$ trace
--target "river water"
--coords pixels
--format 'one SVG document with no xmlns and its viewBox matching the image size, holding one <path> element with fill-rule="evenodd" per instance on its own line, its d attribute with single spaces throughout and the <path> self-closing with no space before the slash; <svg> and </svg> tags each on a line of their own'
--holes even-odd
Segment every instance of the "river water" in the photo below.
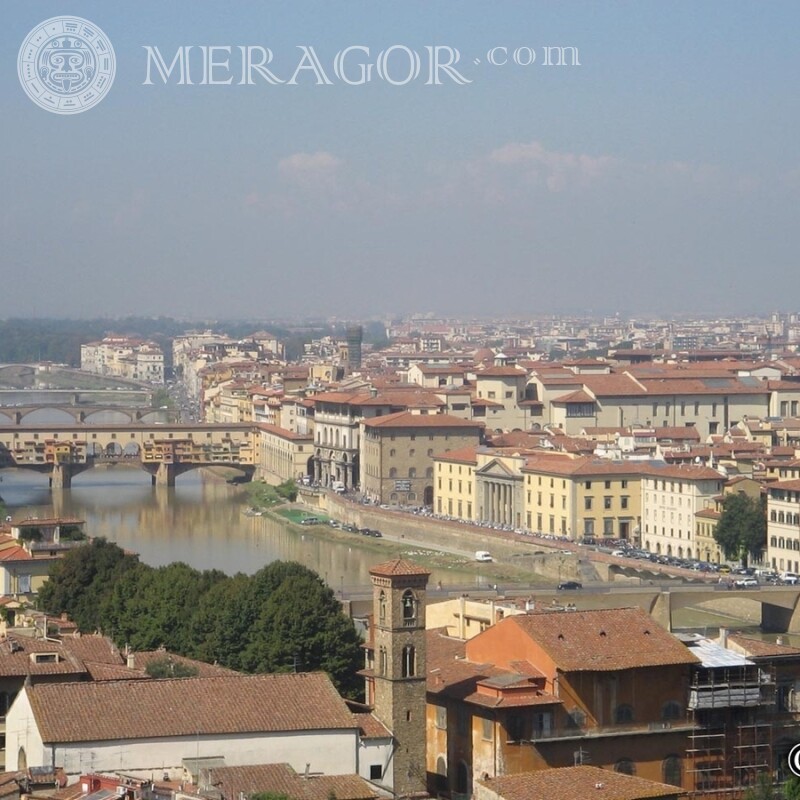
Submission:
<svg viewBox="0 0 800 800">
<path fill-rule="evenodd" d="M 346 543 L 325 536 L 325 528 L 303 531 L 270 517 L 253 517 L 242 514 L 247 505 L 246 488 L 228 483 L 217 475 L 197 469 L 179 477 L 174 488 L 152 487 L 149 475 L 136 467 L 118 465 L 94 468 L 74 478 L 71 490 L 50 492 L 47 477 L 23 470 L 5 470 L 0 473 L 0 493 L 14 521 L 28 517 L 75 517 L 86 521 L 89 536 L 103 537 L 139 554 L 142 561 L 155 567 L 180 560 L 198 569 L 218 569 L 228 574 L 239 572 L 251 574 L 274 560 L 296 560 L 320 574 L 333 589 L 346 592 L 370 586 L 369 568 L 389 557 L 374 547 L 359 546 L 359 539 Z M 433 569 L 431 584 L 485 586 L 485 581 L 473 573 Z"/>
</svg>

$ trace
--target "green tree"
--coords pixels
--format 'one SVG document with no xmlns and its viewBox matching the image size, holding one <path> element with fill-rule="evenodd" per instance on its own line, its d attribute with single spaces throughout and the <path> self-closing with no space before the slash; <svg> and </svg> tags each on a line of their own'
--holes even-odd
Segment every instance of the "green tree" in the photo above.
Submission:
<svg viewBox="0 0 800 800">
<path fill-rule="evenodd" d="M 334 593 L 317 574 L 298 564 L 273 562 L 254 576 L 252 601 L 259 607 L 242 659 L 243 668 L 251 672 L 271 672 L 324 670 L 342 693 L 350 697 L 360 697 L 362 682 L 356 674 L 363 661 L 362 642 L 351 619 L 345 616 Z"/>
<path fill-rule="evenodd" d="M 122 576 L 138 564 L 138 557 L 126 553 L 120 547 L 101 538 L 97 538 L 87 545 L 69 551 L 64 558 L 56 561 L 50 572 L 49 578 L 39 591 L 37 603 L 39 609 L 54 615 L 65 613 L 76 623 L 82 632 L 92 632 L 102 627 L 103 618 L 102 612 L 106 599 Z"/>
<path fill-rule="evenodd" d="M 105 629 L 119 645 L 128 644 L 135 650 L 152 650 L 162 646 L 173 652 L 186 655 L 193 646 L 190 636 L 190 623 L 201 598 L 216 583 L 225 579 L 224 573 L 217 571 L 200 572 L 179 561 L 156 569 L 142 564 L 124 574 L 116 583 L 105 604 L 102 614 Z"/>
<path fill-rule="evenodd" d="M 291 502 L 295 502 L 298 492 L 296 481 L 290 479 L 274 487 L 279 497 L 283 498 Z"/>
<path fill-rule="evenodd" d="M 196 677 L 199 673 L 198 668 L 190 664 L 186 664 L 175 660 L 169 655 L 165 655 L 164 657 L 151 660 L 145 667 L 145 671 L 150 678 L 175 678 Z"/>
<path fill-rule="evenodd" d="M 722 512 L 713 535 L 728 559 L 739 559 L 743 566 L 747 566 L 748 556 L 757 557 L 766 546 L 767 532 L 766 507 L 765 497 L 754 499 L 742 493 L 733 493 L 726 496 L 722 502 Z"/>
<path fill-rule="evenodd" d="M 773 784 L 772 777 L 769 773 L 763 772 L 757 775 L 755 784 L 747 789 L 744 795 L 744 800 L 774 800 L 777 796 Z"/>
<path fill-rule="evenodd" d="M 792 776 L 788 778 L 782 787 L 782 793 L 784 800 L 800 800 L 800 777 L 792 775 Z"/>
</svg>

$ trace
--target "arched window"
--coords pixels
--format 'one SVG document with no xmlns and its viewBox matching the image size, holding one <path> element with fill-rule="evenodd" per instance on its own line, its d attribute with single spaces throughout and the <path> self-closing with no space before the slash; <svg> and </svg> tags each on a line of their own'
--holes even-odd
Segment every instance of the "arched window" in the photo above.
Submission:
<svg viewBox="0 0 800 800">
<path fill-rule="evenodd" d="M 408 477 L 411 478 L 416 478 L 416 468 L 410 467 L 408 473 Z"/>
<path fill-rule="evenodd" d="M 403 646 L 402 654 L 401 677 L 413 677 L 416 673 L 416 656 L 414 646 L 410 645 Z"/>
<path fill-rule="evenodd" d="M 22 747 L 20 747 L 18 752 L 17 771 L 23 771 L 27 770 L 27 758 L 25 749 Z"/>
<path fill-rule="evenodd" d="M 426 478 L 432 478 L 433 476 L 433 467 L 428 467 L 426 468 L 426 472 L 425 474 Z"/>
<path fill-rule="evenodd" d="M 774 522 L 777 521 L 777 512 L 773 509 L 770 513 L 770 520 Z"/>
<path fill-rule="evenodd" d="M 447 771 L 446 761 L 443 756 L 439 756 L 437 760 L 436 769 L 436 779 L 437 787 L 441 792 L 445 792 L 448 788 Z"/>
<path fill-rule="evenodd" d="M 389 452 L 390 457 L 394 457 L 396 455 L 396 451 L 393 447 Z"/>
<path fill-rule="evenodd" d="M 669 755 L 664 760 L 662 764 L 662 769 L 663 783 L 671 785 L 678 786 L 682 786 L 682 765 L 681 758 L 677 755 Z"/>
<path fill-rule="evenodd" d="M 388 668 L 387 651 L 385 647 L 381 646 L 379 652 L 379 674 L 383 676 L 387 675 Z"/>
<path fill-rule="evenodd" d="M 669 701 L 662 707 L 662 720 L 667 721 L 680 719 L 682 715 L 682 707 L 677 701 Z"/>
<path fill-rule="evenodd" d="M 404 626 L 412 626 L 416 624 L 417 616 L 417 599 L 413 592 L 409 589 L 404 592 L 402 599 L 402 613 Z"/>
<path fill-rule="evenodd" d="M 617 761 L 614 766 L 614 770 L 619 773 L 626 774 L 631 776 L 636 774 L 636 770 L 634 762 L 630 759 L 626 758 L 622 758 Z"/>
<path fill-rule="evenodd" d="M 770 546 L 772 547 L 776 547 L 777 545 L 777 537 L 773 535 L 770 539 Z"/>
<path fill-rule="evenodd" d="M 379 623 L 386 623 L 386 615 L 387 609 L 386 594 L 382 589 L 379 595 Z"/>
<path fill-rule="evenodd" d="M 397 469 L 393 467 L 389 469 L 389 477 L 392 478 L 396 478 L 397 476 Z"/>
<path fill-rule="evenodd" d="M 633 712 L 633 708 L 629 705 L 623 704 L 618 706 L 617 706 L 614 712 L 614 719 L 616 724 L 624 724 L 633 722 L 634 715 Z"/>
</svg>

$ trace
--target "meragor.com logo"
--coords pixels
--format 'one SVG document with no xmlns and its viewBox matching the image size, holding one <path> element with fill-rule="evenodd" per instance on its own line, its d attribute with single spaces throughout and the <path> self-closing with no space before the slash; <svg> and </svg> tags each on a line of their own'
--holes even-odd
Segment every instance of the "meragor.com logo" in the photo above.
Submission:
<svg viewBox="0 0 800 800">
<path fill-rule="evenodd" d="M 99 27 L 84 19 L 73 16 L 58 16 L 42 22 L 29 33 L 19 50 L 18 63 L 19 79 L 25 92 L 38 106 L 54 113 L 63 114 L 81 113 L 97 105 L 109 91 L 114 81 L 116 62 L 113 48 L 107 36 Z"/>
</svg>

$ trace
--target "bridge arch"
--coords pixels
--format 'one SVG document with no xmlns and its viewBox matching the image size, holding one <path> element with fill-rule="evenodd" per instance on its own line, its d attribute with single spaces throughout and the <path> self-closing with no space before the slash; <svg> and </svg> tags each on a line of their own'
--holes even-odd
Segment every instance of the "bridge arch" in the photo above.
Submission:
<svg viewBox="0 0 800 800">
<path fill-rule="evenodd" d="M 20 421 L 26 424 L 46 424 L 51 425 L 70 424 L 74 424 L 76 420 L 75 415 L 65 409 L 56 407 L 39 407 L 21 414 Z"/>
<path fill-rule="evenodd" d="M 123 409 L 101 409 L 82 415 L 82 421 L 88 424 L 120 424 L 129 423 L 134 421 L 134 413 Z"/>
</svg>

